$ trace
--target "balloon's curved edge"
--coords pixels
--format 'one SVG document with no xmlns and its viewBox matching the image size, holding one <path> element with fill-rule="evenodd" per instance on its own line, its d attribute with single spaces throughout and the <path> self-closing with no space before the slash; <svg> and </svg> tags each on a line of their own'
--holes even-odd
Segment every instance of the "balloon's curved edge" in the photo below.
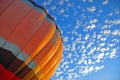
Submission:
<svg viewBox="0 0 120 80">
<path fill-rule="evenodd" d="M 62 35 L 61 30 L 55 22 L 54 18 L 49 14 L 48 14 L 47 10 L 43 7 L 39 5 L 33 0 L 27 0 L 30 2 L 36 7 L 40 8 L 41 9 L 46 13 L 47 17 L 53 21 L 56 26 L 56 28 L 60 33 L 60 35 Z M 62 42 L 63 42 L 62 36 L 61 38 Z"/>
<path fill-rule="evenodd" d="M 36 7 L 38 7 L 43 10 L 46 14 L 48 14 L 45 8 L 39 5 L 33 0 L 27 0 L 30 2 Z"/>
<path fill-rule="evenodd" d="M 49 18 L 54 22 L 55 22 L 54 18 L 49 14 L 48 14 L 47 10 L 43 7 L 39 5 L 33 0 L 27 0 L 30 2 L 36 7 L 37 7 L 43 10 L 46 14 L 48 18 Z"/>
</svg>

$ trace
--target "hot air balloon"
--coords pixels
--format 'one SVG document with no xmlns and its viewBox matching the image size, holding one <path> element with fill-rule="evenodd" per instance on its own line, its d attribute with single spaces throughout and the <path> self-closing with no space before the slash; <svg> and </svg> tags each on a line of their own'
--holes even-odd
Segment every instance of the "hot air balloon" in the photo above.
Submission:
<svg viewBox="0 0 120 80">
<path fill-rule="evenodd" d="M 54 73 L 60 63 L 60 62 L 62 58 L 62 53 L 63 45 L 60 30 L 57 26 L 54 20 L 47 12 L 44 8 L 38 5 L 32 0 L 0 0 L 0 80 L 49 80 L 50 78 Z"/>
</svg>

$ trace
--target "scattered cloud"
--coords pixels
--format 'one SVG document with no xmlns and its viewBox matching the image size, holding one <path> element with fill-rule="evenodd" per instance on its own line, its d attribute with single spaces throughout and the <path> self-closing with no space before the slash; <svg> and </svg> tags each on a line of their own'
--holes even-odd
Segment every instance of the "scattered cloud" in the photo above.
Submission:
<svg viewBox="0 0 120 80">
<path fill-rule="evenodd" d="M 89 7 L 86 9 L 90 12 L 92 12 L 96 11 L 96 7 L 94 6 L 90 7 Z"/>
<path fill-rule="evenodd" d="M 104 0 L 102 4 L 104 5 L 108 4 L 109 0 Z"/>
</svg>

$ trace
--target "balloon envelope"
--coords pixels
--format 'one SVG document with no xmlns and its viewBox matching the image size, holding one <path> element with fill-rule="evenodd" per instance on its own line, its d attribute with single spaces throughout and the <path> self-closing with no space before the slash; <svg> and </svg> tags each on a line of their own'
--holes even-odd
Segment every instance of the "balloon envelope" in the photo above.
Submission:
<svg viewBox="0 0 120 80">
<path fill-rule="evenodd" d="M 59 29 L 56 25 L 54 20 L 46 11 L 43 7 L 37 5 L 34 1 L 30 0 L 0 0 L 0 80 L 38 80 L 42 79 L 47 80 L 51 77 L 57 68 L 61 60 L 62 56 L 62 48 L 63 48 L 60 30 Z"/>
</svg>

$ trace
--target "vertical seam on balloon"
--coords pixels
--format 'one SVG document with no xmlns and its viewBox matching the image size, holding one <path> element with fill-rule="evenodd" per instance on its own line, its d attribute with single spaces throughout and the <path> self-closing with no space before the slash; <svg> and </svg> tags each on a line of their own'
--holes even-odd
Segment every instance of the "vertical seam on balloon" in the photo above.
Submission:
<svg viewBox="0 0 120 80">
<path fill-rule="evenodd" d="M 0 14 L 1 15 L 10 5 L 11 7 L 11 3 L 12 4 L 17 0 L 15 0 L 12 2 L 3 10 L 2 11 Z"/>
</svg>

